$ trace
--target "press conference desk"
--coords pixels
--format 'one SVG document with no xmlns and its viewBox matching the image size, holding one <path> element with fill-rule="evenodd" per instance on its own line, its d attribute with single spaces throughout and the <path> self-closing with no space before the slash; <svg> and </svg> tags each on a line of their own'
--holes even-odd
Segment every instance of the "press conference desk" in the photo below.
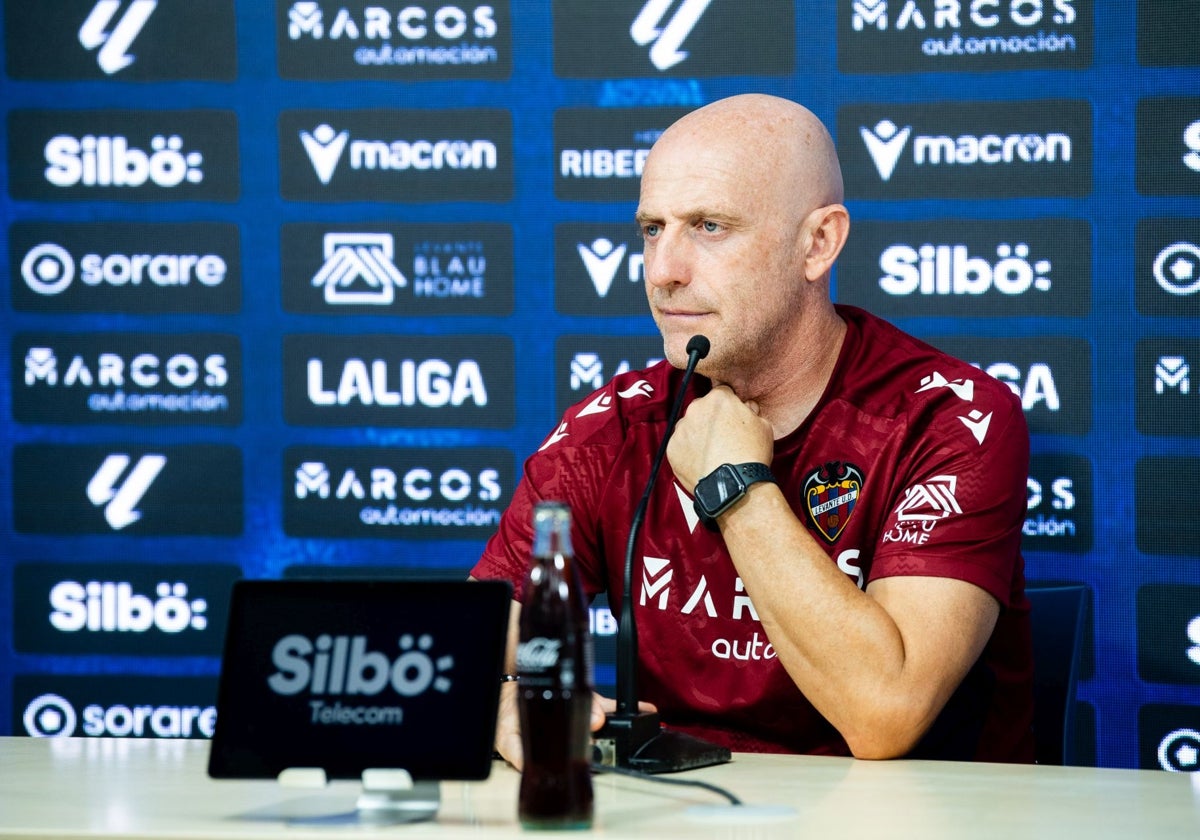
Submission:
<svg viewBox="0 0 1200 840">
<path fill-rule="evenodd" d="M 596 777 L 596 833 L 611 837 L 766 838 L 1036 838 L 1200 837 L 1200 777 L 1151 771 L 1015 766 L 912 761 L 870 762 L 831 758 L 737 754 L 733 763 L 671 776 L 698 779 L 729 789 L 750 806 L 785 805 L 795 810 L 789 815 L 723 807 L 725 800 L 708 791 L 606 775 Z M 272 781 L 213 781 L 206 776 L 208 744 L 203 741 L 0 738 L 0 837 L 228 838 L 525 837 L 514 820 L 518 774 L 498 761 L 484 783 L 443 783 L 441 808 L 436 821 L 383 827 L 329 826 L 285 822 L 283 812 L 342 813 L 352 810 L 359 784 L 340 781 L 312 793 L 284 788 Z"/>
</svg>

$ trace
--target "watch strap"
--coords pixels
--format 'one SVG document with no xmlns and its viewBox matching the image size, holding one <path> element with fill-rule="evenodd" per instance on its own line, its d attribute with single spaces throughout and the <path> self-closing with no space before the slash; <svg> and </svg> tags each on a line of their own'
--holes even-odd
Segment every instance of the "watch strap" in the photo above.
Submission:
<svg viewBox="0 0 1200 840">
<path fill-rule="evenodd" d="M 758 462 L 748 462 L 735 465 L 733 465 L 735 470 L 741 475 L 746 485 L 747 489 L 754 483 L 762 481 L 768 481 L 775 484 L 775 479 L 768 465 Z"/>
</svg>

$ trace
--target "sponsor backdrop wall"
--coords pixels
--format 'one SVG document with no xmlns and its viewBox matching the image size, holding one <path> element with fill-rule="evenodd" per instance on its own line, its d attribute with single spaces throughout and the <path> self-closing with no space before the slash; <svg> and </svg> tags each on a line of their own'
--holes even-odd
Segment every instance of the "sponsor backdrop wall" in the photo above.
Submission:
<svg viewBox="0 0 1200 840">
<path fill-rule="evenodd" d="M 823 3 L 774 0 L 395 0 L 206 0 L 60 0 L 3 3 L 0 358 L 0 733 L 209 736 L 229 588 L 233 579 L 331 574 L 463 576 L 511 495 L 523 457 L 539 446 L 566 407 L 622 369 L 656 360 L 662 351 L 644 307 L 634 213 L 641 160 L 660 130 L 686 110 L 737 91 L 766 91 L 805 102 L 832 127 L 843 161 L 854 232 L 834 279 L 837 300 L 867 307 L 987 370 L 1022 396 L 1033 439 L 1025 549 L 1031 579 L 1085 582 L 1092 589 L 1079 705 L 1082 758 L 1104 766 L 1200 768 L 1200 288 L 1200 12 L 1183 0 L 843 0 Z M 611 617 L 596 609 L 600 683 L 611 682 Z"/>
</svg>

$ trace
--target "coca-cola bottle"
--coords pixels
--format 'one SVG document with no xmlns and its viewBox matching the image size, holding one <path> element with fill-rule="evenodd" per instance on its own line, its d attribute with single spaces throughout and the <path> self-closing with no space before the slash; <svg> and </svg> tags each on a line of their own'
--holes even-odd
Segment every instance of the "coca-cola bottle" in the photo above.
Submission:
<svg viewBox="0 0 1200 840">
<path fill-rule="evenodd" d="M 520 785 L 518 813 L 522 827 L 536 829 L 583 829 L 592 825 L 593 793 L 590 770 L 590 716 L 592 701 L 592 651 L 587 608 L 574 560 L 570 535 L 571 517 L 566 504 L 544 501 L 535 507 L 533 551 L 522 608 L 516 663 L 518 674 L 518 705 L 523 744 L 523 772 Z"/>
</svg>

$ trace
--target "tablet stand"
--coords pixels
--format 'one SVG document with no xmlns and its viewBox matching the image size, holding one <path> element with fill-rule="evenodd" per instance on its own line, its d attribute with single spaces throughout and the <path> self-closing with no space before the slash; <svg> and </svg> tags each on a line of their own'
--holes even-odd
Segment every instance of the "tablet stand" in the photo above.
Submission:
<svg viewBox="0 0 1200 840">
<path fill-rule="evenodd" d="M 354 811 L 341 811 L 340 801 L 314 799 L 290 804 L 288 808 L 257 812 L 254 816 L 259 819 L 280 819 L 292 825 L 346 825 L 359 824 L 375 826 L 409 823 L 434 819 L 440 806 L 440 783 L 436 781 L 414 781 L 404 769 L 367 769 L 362 772 L 362 789 L 356 801 Z M 278 781 L 281 786 L 291 789 L 320 789 L 327 785 L 327 776 L 322 768 L 295 767 L 286 769 L 279 774 Z"/>
<path fill-rule="evenodd" d="M 417 822 L 434 818 L 440 806 L 440 784 L 436 781 L 413 781 L 409 773 L 401 769 L 366 769 L 362 775 L 363 790 L 356 803 L 357 811 L 373 824 Z"/>
</svg>

